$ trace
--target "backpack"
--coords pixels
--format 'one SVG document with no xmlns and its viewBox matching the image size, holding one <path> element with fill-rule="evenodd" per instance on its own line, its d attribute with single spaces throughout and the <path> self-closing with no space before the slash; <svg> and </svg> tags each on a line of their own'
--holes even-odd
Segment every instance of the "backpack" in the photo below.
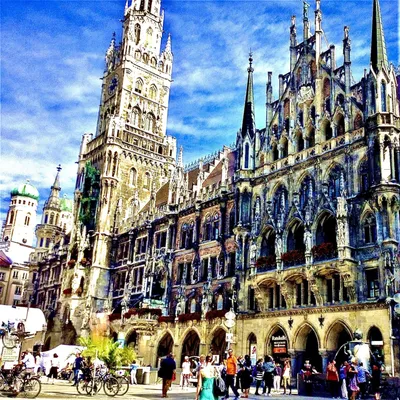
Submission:
<svg viewBox="0 0 400 400">
<path fill-rule="evenodd" d="M 216 374 L 215 379 L 214 377 L 213 391 L 214 397 L 220 397 L 225 395 L 226 386 L 224 381 L 220 374 Z"/>
</svg>

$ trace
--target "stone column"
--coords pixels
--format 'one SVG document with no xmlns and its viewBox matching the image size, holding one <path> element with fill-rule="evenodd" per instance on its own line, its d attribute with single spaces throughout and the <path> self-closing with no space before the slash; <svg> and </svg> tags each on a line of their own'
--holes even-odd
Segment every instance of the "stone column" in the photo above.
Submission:
<svg viewBox="0 0 400 400">
<path fill-rule="evenodd" d="M 329 360 L 330 353 L 326 350 L 325 349 L 321 349 L 320 348 L 319 353 L 322 359 L 322 371 L 318 371 L 318 372 L 325 373 L 327 369 L 327 367 Z"/>
</svg>

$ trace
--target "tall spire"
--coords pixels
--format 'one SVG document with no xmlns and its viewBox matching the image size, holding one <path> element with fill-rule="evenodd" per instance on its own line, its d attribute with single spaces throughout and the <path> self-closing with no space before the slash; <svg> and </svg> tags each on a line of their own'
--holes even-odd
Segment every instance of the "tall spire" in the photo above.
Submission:
<svg viewBox="0 0 400 400">
<path fill-rule="evenodd" d="M 246 92 L 244 112 L 243 118 L 242 131 L 242 135 L 243 137 L 247 131 L 252 138 L 255 132 L 255 120 L 254 103 L 253 80 L 253 74 L 254 70 L 252 66 L 253 59 L 250 51 L 249 57 L 248 78 Z"/>
<path fill-rule="evenodd" d="M 379 70 L 384 66 L 388 69 L 388 61 L 382 21 L 379 0 L 374 0 L 373 9 L 372 29 L 371 48 L 371 65 L 375 72 Z"/>
<path fill-rule="evenodd" d="M 59 208 L 60 203 L 59 194 L 61 190 L 60 183 L 59 175 L 61 170 L 61 165 L 58 165 L 57 169 L 57 173 L 53 184 L 51 187 L 51 192 L 46 202 L 45 203 L 44 208 Z"/>
</svg>

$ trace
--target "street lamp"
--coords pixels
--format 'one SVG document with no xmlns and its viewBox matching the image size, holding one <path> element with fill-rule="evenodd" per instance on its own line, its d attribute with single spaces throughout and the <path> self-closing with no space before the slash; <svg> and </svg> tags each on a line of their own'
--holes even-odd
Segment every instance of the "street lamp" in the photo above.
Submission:
<svg viewBox="0 0 400 400">
<path fill-rule="evenodd" d="M 397 337 L 394 335 L 393 320 L 393 316 L 396 318 L 400 318 L 400 292 L 397 292 L 393 297 L 389 297 L 385 300 L 389 305 L 389 313 L 390 327 L 391 331 L 390 333 L 391 355 L 391 372 L 394 377 L 394 341 Z M 398 336 L 398 331 L 397 334 Z"/>
<path fill-rule="evenodd" d="M 228 329 L 228 333 L 226 333 L 226 337 L 227 347 L 226 351 L 227 353 L 229 349 L 231 344 L 233 341 L 233 333 L 231 333 L 231 328 L 233 328 L 235 326 L 236 322 L 235 323 L 236 315 L 231 308 L 231 310 L 226 313 L 225 316 L 225 325 Z"/>
</svg>

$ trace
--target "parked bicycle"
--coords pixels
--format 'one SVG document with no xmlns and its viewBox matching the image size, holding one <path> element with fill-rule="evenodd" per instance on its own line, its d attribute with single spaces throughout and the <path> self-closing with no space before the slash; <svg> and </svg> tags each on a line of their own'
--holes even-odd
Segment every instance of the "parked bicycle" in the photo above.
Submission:
<svg viewBox="0 0 400 400">
<path fill-rule="evenodd" d="M 8 321 L 7 323 L 2 322 L 1 328 L 0 330 L 0 334 L 2 337 L 2 341 L 5 348 L 10 349 L 16 348 L 20 340 L 19 337 L 19 333 L 15 327 L 15 323 L 13 322 Z"/>
<path fill-rule="evenodd" d="M 8 371 L 1 370 L 0 375 L 0 391 L 6 391 L 14 393 L 20 393 L 23 397 L 28 398 L 36 398 L 40 394 L 41 390 L 41 382 L 37 377 L 31 376 L 22 369 L 20 365 L 19 365 Z"/>
</svg>

